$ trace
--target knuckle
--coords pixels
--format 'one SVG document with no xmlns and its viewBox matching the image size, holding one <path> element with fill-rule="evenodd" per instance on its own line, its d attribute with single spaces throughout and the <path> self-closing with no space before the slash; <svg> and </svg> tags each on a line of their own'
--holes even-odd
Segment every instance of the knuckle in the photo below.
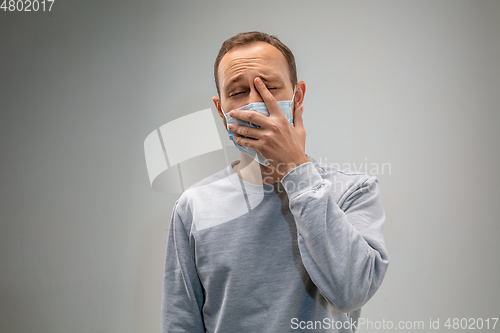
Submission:
<svg viewBox="0 0 500 333">
<path fill-rule="evenodd" d="M 277 124 L 273 123 L 272 123 L 270 127 L 270 129 L 274 132 L 276 132 L 280 130 L 280 128 Z"/>
</svg>

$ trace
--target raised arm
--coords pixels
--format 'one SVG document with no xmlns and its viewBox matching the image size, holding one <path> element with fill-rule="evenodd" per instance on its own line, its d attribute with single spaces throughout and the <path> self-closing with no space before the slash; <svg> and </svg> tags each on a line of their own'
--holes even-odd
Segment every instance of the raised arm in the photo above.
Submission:
<svg viewBox="0 0 500 333">
<path fill-rule="evenodd" d="M 303 263 L 309 275 L 324 297 L 340 312 L 350 312 L 360 308 L 372 297 L 381 284 L 389 263 L 389 259 L 385 246 L 382 231 L 385 215 L 381 204 L 379 187 L 375 177 L 355 176 L 357 180 L 350 183 L 330 177 L 323 178 L 311 161 L 300 165 L 289 172 L 281 181 L 288 195 L 290 208 L 297 225 L 299 249 Z"/>
</svg>

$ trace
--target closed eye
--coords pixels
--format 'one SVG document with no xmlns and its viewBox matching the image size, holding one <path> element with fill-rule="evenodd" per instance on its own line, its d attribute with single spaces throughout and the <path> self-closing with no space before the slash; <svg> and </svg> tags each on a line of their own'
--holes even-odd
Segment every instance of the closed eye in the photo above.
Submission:
<svg viewBox="0 0 500 333">
<path fill-rule="evenodd" d="M 246 93 L 246 91 L 238 91 L 238 92 L 230 94 L 230 97 L 233 97 L 240 94 Z"/>
<path fill-rule="evenodd" d="M 232 97 L 242 94 L 247 93 L 247 90 L 243 90 L 245 91 L 239 91 L 231 94 L 228 96 Z M 276 87 L 269 87 L 266 89 L 270 90 L 279 89 Z"/>
</svg>

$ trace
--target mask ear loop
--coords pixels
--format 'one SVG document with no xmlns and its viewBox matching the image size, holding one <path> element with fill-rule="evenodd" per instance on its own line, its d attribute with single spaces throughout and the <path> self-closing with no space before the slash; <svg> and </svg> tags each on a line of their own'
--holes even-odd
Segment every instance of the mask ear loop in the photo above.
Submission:
<svg viewBox="0 0 500 333">
<path fill-rule="evenodd" d="M 290 101 L 291 105 L 290 106 L 292 110 L 292 112 L 293 114 L 295 110 L 293 109 L 295 109 L 294 104 L 296 89 L 297 85 L 295 85 L 293 93 L 292 100 Z"/>
<path fill-rule="evenodd" d="M 222 112 L 223 112 L 224 115 L 225 113 L 223 110 L 222 106 L 220 102 L 218 102 L 219 107 L 220 107 Z"/>
<path fill-rule="evenodd" d="M 223 109 L 222 106 L 222 105 L 219 101 L 218 103 L 221 109 L 222 113 L 223 113 L 226 120 L 226 130 L 227 130 L 229 131 L 227 122 L 227 118 L 226 114 Z"/>
<path fill-rule="evenodd" d="M 225 158 L 226 165 L 229 165 L 229 161 L 228 156 L 226 149 L 226 145 L 223 145 L 224 156 Z M 222 105 L 219 101 L 218 103 L 219 105 L 223 114 L 224 114 L 226 126 L 226 130 L 229 131 L 227 122 L 227 118 L 226 114 L 223 110 Z"/>
</svg>

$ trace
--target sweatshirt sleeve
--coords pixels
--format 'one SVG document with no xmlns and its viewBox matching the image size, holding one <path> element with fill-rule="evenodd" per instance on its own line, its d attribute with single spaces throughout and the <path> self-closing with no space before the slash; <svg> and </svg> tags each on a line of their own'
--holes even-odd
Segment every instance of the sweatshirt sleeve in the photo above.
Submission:
<svg viewBox="0 0 500 333">
<path fill-rule="evenodd" d="M 178 202 L 176 202 L 171 219 L 167 243 L 164 271 L 162 302 L 162 333 L 172 333 L 187 332 L 192 333 L 201 332 L 205 332 L 201 310 L 203 305 L 203 290 L 195 268 L 194 255 L 194 245 L 179 214 L 179 209 Z"/>
<path fill-rule="evenodd" d="M 299 250 L 304 265 L 310 277 L 321 293 L 338 311 L 349 312 L 359 309 L 373 296 L 381 284 L 389 263 L 388 253 L 385 248 L 382 230 L 385 216 L 381 203 L 379 186 L 376 178 L 367 176 L 350 176 L 357 179 L 349 184 L 333 178 L 323 178 L 312 162 L 307 162 L 291 170 L 281 181 L 289 198 L 289 205 L 297 226 Z"/>
</svg>

